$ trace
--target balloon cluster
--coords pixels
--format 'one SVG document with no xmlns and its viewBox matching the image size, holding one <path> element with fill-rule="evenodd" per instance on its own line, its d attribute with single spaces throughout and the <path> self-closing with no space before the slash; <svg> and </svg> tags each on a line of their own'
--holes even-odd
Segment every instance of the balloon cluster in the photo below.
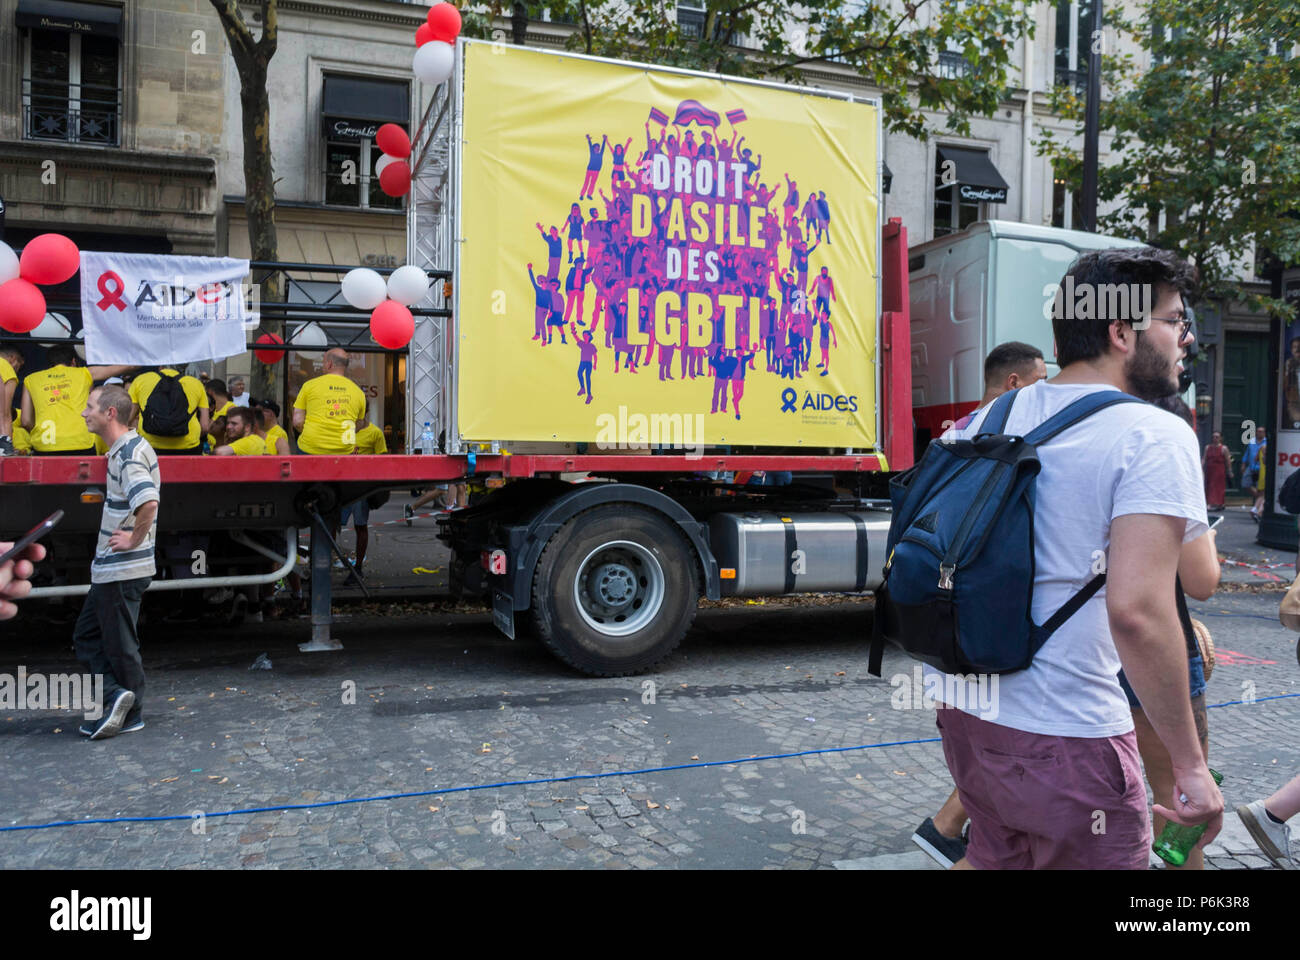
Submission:
<svg viewBox="0 0 1300 960">
<path fill-rule="evenodd" d="M 373 340 L 387 349 L 401 349 L 409 343 L 414 331 L 414 320 L 409 307 L 423 301 L 428 294 L 430 283 L 428 276 L 418 267 L 408 264 L 394 270 L 387 281 L 375 271 L 367 268 L 358 268 L 347 273 L 342 280 L 341 289 L 344 298 L 354 309 L 371 311 L 370 330 Z"/>
<path fill-rule="evenodd" d="M 442 83 L 450 76 L 454 61 L 454 43 L 461 30 L 461 16 L 454 4 L 443 2 L 430 7 L 427 20 L 416 32 L 416 52 L 413 63 L 413 71 L 420 80 L 433 84 Z M 375 167 L 381 190 L 390 197 L 401 197 L 409 192 L 413 175 L 409 159 L 412 152 L 412 145 L 405 131 L 395 124 L 383 124 L 376 133 L 375 141 L 384 154 Z"/>
<path fill-rule="evenodd" d="M 0 328 L 13 333 L 26 333 L 37 328 L 46 317 L 46 299 L 36 285 L 57 285 L 70 279 L 79 269 L 80 251 L 70 239 L 60 234 L 49 233 L 37 236 L 25 245 L 20 259 L 8 245 L 0 241 Z"/>
</svg>

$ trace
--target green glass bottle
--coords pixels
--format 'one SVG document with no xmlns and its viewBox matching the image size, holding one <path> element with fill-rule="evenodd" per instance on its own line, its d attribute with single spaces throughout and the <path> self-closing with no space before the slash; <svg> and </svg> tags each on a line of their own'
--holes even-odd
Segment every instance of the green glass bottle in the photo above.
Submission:
<svg viewBox="0 0 1300 960">
<path fill-rule="evenodd" d="M 1178 867 L 1184 866 L 1189 854 L 1207 829 L 1205 823 L 1188 826 L 1171 821 L 1167 821 L 1164 829 L 1152 848 L 1155 853 L 1169 864 Z M 1222 775 L 1211 767 L 1209 771 L 1217 785 L 1221 786 L 1223 779 Z"/>
</svg>

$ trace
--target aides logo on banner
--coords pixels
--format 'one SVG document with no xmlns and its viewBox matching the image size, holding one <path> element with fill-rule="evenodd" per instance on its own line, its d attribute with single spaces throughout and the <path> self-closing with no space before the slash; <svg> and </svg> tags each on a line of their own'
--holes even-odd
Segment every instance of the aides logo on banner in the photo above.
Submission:
<svg viewBox="0 0 1300 960">
<path fill-rule="evenodd" d="M 802 403 L 797 403 L 799 396 L 798 392 L 791 388 L 785 388 L 781 395 L 781 411 L 790 413 L 810 410 L 819 411 L 835 411 L 856 413 L 858 409 L 858 397 L 854 395 L 834 395 L 826 393 L 804 392 Z"/>
<path fill-rule="evenodd" d="M 106 269 L 96 280 L 96 287 L 103 296 L 95 304 L 99 310 L 115 309 L 122 312 L 134 307 L 138 320 L 147 316 L 159 320 L 188 319 L 243 320 L 245 316 L 258 313 L 259 304 L 259 288 L 239 280 L 187 284 L 183 277 L 175 277 L 168 282 L 140 278 L 129 302 L 122 297 L 127 285 L 117 272 Z"/>
</svg>

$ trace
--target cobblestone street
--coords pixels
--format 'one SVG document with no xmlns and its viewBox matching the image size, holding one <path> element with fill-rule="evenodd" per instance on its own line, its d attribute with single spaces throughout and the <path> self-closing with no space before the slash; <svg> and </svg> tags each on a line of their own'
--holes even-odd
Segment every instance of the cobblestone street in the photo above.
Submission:
<svg viewBox="0 0 1300 960">
<path fill-rule="evenodd" d="M 890 677 L 910 674 L 914 662 L 887 652 L 882 681 L 866 673 L 869 601 L 791 607 L 765 603 L 702 611 L 682 648 L 651 676 L 596 680 L 573 674 L 529 640 L 509 641 L 492 630 L 486 615 L 340 616 L 335 631 L 346 650 L 332 654 L 299 654 L 280 622 L 146 637 L 146 729 L 93 744 L 76 734 L 79 717 L 54 711 L 7 711 L 0 721 L 0 739 L 9 771 L 0 790 L 1 826 L 119 817 L 182 816 L 183 820 L 70 826 L 0 833 L 0 861 L 6 868 L 411 867 L 743 868 L 771 869 L 935 867 L 909 839 L 952 789 L 930 710 L 892 708 Z M 1225 777 L 1225 832 L 1208 853 L 1212 868 L 1266 868 L 1232 810 L 1275 789 L 1295 773 L 1300 747 L 1297 699 L 1266 699 L 1300 693 L 1294 635 L 1276 623 L 1277 593 L 1225 593 L 1192 608 L 1213 630 L 1221 657 L 1206 694 L 1210 704 L 1257 699 L 1210 710 L 1211 759 Z M 66 646 L 22 633 L 5 651 L 2 669 L 55 672 L 76 669 Z M 250 809 L 412 793 L 419 795 L 260 814 Z M 617 772 L 618 776 L 521 785 L 517 781 Z M 817 750 L 834 751 L 789 758 L 690 766 Z M 273 669 L 248 670 L 263 652 Z"/>
</svg>

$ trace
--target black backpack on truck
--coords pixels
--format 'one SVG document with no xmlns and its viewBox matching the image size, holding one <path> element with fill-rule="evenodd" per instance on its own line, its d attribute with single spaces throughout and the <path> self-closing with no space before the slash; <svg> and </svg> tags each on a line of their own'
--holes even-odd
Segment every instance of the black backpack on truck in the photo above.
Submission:
<svg viewBox="0 0 1300 960">
<path fill-rule="evenodd" d="M 141 416 L 141 425 L 146 433 L 163 437 L 183 437 L 188 433 L 191 416 L 187 397 L 180 381 L 180 375 L 169 375 L 160 370 L 158 382 L 150 393 Z"/>
</svg>

